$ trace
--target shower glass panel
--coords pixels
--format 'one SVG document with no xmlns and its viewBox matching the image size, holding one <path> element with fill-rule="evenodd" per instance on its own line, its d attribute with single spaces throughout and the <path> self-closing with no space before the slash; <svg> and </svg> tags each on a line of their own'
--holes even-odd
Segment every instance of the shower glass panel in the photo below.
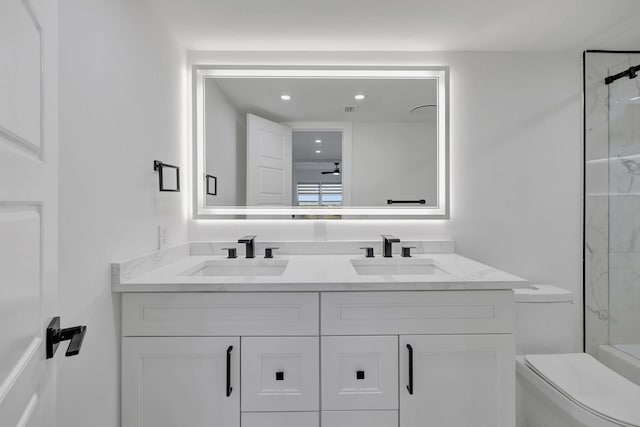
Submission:
<svg viewBox="0 0 640 427">
<path fill-rule="evenodd" d="M 625 76 L 607 85 L 608 95 L 608 213 L 608 264 L 608 294 L 608 340 L 610 345 L 640 360 L 640 78 L 632 78 Z M 607 70 L 610 76 L 626 71 L 640 63 L 640 54 L 629 54 L 619 57 L 619 63 L 610 65 Z"/>
</svg>

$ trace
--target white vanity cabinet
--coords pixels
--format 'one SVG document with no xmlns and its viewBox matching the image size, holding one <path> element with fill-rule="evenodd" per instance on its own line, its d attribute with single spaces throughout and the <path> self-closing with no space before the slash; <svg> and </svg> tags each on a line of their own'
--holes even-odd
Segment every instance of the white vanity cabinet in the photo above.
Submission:
<svg viewBox="0 0 640 427">
<path fill-rule="evenodd" d="M 442 427 L 515 427 L 515 383 L 513 325 L 513 294 L 511 290 L 439 291 L 268 292 L 218 293 L 149 292 L 123 294 L 122 401 L 122 427 L 180 427 L 184 426 L 251 427 L 423 427 L 427 425 Z"/>
<path fill-rule="evenodd" d="M 122 386 L 122 427 L 241 427 L 319 427 L 319 293 L 167 293 L 123 293 Z"/>
</svg>

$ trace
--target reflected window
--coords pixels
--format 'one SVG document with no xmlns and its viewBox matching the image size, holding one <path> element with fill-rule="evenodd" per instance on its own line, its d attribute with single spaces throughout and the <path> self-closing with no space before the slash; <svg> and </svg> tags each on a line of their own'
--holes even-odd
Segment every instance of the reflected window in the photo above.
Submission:
<svg viewBox="0 0 640 427">
<path fill-rule="evenodd" d="M 298 183 L 297 188 L 297 204 L 300 206 L 342 206 L 342 184 L 328 183 L 317 183 Z"/>
</svg>

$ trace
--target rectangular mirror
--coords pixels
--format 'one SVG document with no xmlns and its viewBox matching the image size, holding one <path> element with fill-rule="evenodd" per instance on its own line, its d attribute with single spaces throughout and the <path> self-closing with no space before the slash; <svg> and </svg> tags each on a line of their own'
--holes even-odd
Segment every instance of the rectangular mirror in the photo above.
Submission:
<svg viewBox="0 0 640 427">
<path fill-rule="evenodd" d="M 196 218 L 332 218 L 407 217 L 448 218 L 448 71 L 447 67 L 395 68 L 251 68 L 197 67 L 193 69 L 194 125 L 194 209 Z"/>
</svg>

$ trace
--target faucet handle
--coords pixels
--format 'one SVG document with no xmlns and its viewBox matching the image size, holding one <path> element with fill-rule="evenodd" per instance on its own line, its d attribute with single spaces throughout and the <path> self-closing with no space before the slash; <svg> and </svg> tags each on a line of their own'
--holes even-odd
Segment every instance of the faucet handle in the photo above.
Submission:
<svg viewBox="0 0 640 427">
<path fill-rule="evenodd" d="M 235 248 L 221 248 L 228 251 L 228 256 L 226 257 L 230 259 L 234 258 L 237 258 L 237 248 L 233 247 Z"/>
<path fill-rule="evenodd" d="M 268 247 L 266 248 L 265 249 L 265 254 L 264 258 L 273 258 L 273 250 L 276 250 L 280 248 L 278 247 Z"/>
<path fill-rule="evenodd" d="M 359 249 L 364 249 L 365 251 L 365 257 L 368 258 L 373 258 L 374 256 L 374 248 L 372 247 L 362 247 Z"/>
<path fill-rule="evenodd" d="M 402 249 L 401 253 L 402 257 L 411 257 L 411 249 L 415 249 L 417 247 L 413 246 L 404 246 L 400 249 Z"/>
</svg>

